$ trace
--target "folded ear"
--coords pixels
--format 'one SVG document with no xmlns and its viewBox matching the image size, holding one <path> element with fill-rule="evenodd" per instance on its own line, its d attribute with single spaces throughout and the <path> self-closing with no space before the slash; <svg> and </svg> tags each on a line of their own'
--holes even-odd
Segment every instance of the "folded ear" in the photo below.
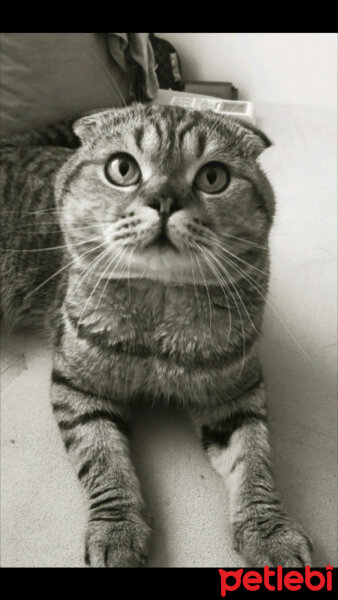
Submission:
<svg viewBox="0 0 338 600">
<path fill-rule="evenodd" d="M 242 143 L 245 144 L 247 152 L 255 158 L 257 158 L 264 150 L 272 145 L 272 143 L 268 137 L 258 128 L 252 124 L 242 120 L 237 120 L 237 123 L 240 125 L 243 132 L 241 139 Z"/>
<path fill-rule="evenodd" d="M 90 138 L 95 128 L 105 121 L 105 117 L 108 113 L 112 113 L 114 109 L 108 108 L 92 111 L 91 111 L 84 116 L 77 120 L 73 124 L 73 130 L 75 134 L 79 137 L 82 142 L 84 142 Z"/>
</svg>

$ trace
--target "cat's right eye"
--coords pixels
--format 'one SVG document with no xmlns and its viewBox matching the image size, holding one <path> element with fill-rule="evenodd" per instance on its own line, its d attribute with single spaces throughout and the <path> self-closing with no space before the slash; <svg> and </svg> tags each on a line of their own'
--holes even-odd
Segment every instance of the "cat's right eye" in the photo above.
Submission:
<svg viewBox="0 0 338 600">
<path fill-rule="evenodd" d="M 135 159 L 131 155 L 124 153 L 118 153 L 110 158 L 109 162 L 106 164 L 105 171 L 106 176 L 109 182 L 120 187 L 125 187 L 135 185 L 141 179 L 141 171 Z"/>
</svg>

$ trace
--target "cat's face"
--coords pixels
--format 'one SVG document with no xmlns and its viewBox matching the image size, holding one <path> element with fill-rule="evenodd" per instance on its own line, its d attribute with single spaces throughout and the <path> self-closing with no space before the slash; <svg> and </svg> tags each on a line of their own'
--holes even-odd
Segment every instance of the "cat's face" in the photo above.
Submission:
<svg viewBox="0 0 338 600">
<path fill-rule="evenodd" d="M 252 244 L 263 245 L 271 224 L 274 207 L 272 190 L 255 160 L 269 141 L 260 133 L 242 126 L 236 121 L 211 113 L 193 112 L 177 107 L 167 107 L 135 105 L 128 108 L 108 110 L 82 119 L 73 127 L 83 145 L 63 170 L 58 187 L 62 192 L 62 223 L 72 252 L 78 255 L 80 261 L 91 263 L 95 272 L 100 272 L 105 277 L 143 275 L 150 278 L 166 281 L 189 281 L 194 277 L 198 282 L 203 277 L 212 278 L 214 272 L 209 265 L 213 255 L 220 257 L 225 248 L 228 252 L 239 254 L 252 249 Z"/>
</svg>

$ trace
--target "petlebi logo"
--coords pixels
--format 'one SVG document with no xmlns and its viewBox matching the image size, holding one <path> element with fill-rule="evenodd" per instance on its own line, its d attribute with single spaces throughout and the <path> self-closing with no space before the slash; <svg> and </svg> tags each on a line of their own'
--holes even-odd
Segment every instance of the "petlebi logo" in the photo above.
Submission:
<svg viewBox="0 0 338 600">
<path fill-rule="evenodd" d="M 332 591 L 332 577 L 333 565 L 329 564 L 325 566 L 326 572 L 317 570 L 313 570 L 307 565 L 304 570 L 291 570 L 283 571 L 283 567 L 278 565 L 276 569 L 271 569 L 267 566 L 265 566 L 262 573 L 256 570 L 241 569 L 233 570 L 229 570 L 219 569 L 221 580 L 221 596 L 225 597 L 228 592 L 232 592 L 243 588 L 249 591 L 256 591 L 264 588 L 269 591 L 297 591 L 307 589 L 311 591 L 318 591 L 323 590 L 328 591 Z"/>
</svg>

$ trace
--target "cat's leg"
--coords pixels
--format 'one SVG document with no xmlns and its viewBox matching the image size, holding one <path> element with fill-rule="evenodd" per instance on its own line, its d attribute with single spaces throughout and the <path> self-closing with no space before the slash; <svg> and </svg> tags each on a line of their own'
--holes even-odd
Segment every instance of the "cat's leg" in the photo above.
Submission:
<svg viewBox="0 0 338 600">
<path fill-rule="evenodd" d="M 310 563 L 311 544 L 300 526 L 287 516 L 281 505 L 278 494 L 275 489 L 271 467 L 264 384 L 258 382 L 254 387 L 231 403 L 215 408 L 208 408 L 192 413 L 193 420 L 201 436 L 202 442 L 214 468 L 220 473 L 228 489 L 230 510 L 230 520 L 235 549 L 246 559 L 250 566 L 261 567 L 265 565 L 273 566 L 282 565 L 286 567 L 301 567 Z"/>
<path fill-rule="evenodd" d="M 150 529 L 147 523 L 147 512 L 141 495 L 139 483 L 129 457 L 128 420 L 125 410 L 110 401 L 82 392 L 58 371 L 54 370 L 52 376 L 52 405 L 66 448 L 75 467 L 79 479 L 87 492 L 89 503 L 89 516 L 86 537 L 86 563 L 93 567 L 120 567 L 139 566 L 147 559 Z"/>
</svg>

